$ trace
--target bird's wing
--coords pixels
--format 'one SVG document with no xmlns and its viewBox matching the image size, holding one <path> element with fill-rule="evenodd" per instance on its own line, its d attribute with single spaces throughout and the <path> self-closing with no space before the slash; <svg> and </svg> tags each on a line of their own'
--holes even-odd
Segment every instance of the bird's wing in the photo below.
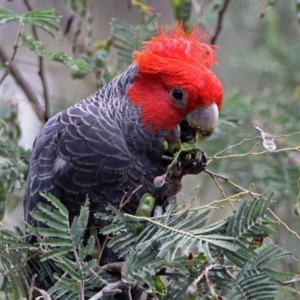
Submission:
<svg viewBox="0 0 300 300">
<path fill-rule="evenodd" d="M 121 193 L 128 188 L 129 181 L 127 175 L 132 157 L 122 136 L 113 123 L 99 107 L 84 103 L 79 106 L 72 107 L 53 117 L 43 128 L 36 140 L 33 148 L 27 182 L 24 205 L 25 219 L 29 222 L 31 218 L 29 212 L 35 209 L 38 202 L 43 200 L 39 192 L 49 191 L 61 200 L 65 204 L 72 201 L 70 207 L 78 212 L 85 200 L 86 194 L 96 194 L 95 198 L 100 197 L 104 190 L 115 190 Z"/>
</svg>

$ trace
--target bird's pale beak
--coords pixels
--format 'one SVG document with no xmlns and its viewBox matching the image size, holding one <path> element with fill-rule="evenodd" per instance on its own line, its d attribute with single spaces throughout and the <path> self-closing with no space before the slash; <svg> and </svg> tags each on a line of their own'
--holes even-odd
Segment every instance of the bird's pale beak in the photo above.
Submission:
<svg viewBox="0 0 300 300">
<path fill-rule="evenodd" d="M 213 132 L 217 125 L 219 113 L 219 109 L 215 103 L 214 103 L 209 106 L 203 107 L 198 109 L 187 115 L 186 119 L 190 127 L 195 128 L 198 132 L 198 141 L 201 141 L 205 139 L 210 136 Z"/>
</svg>

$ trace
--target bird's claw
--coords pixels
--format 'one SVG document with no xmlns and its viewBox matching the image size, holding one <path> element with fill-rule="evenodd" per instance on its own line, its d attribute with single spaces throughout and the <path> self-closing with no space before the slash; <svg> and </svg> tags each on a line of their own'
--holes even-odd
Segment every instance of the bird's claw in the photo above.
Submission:
<svg viewBox="0 0 300 300">
<path fill-rule="evenodd" d="M 198 151 L 189 152 L 185 153 L 181 153 L 178 158 L 176 163 L 172 166 L 169 173 L 172 173 L 169 175 L 177 177 L 181 177 L 188 174 L 198 174 L 205 170 L 207 161 L 207 157 L 205 153 L 200 150 Z"/>
<path fill-rule="evenodd" d="M 181 156 L 180 159 L 182 167 L 182 175 L 191 174 L 198 174 L 205 170 L 207 162 L 207 158 L 206 153 L 200 150 L 196 152 L 191 152 Z"/>
</svg>

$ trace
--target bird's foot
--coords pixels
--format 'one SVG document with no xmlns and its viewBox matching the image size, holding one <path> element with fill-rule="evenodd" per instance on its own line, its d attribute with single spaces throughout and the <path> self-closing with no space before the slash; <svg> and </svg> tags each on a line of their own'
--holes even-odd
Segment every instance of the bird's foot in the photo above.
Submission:
<svg viewBox="0 0 300 300">
<path fill-rule="evenodd" d="M 207 162 L 207 157 L 205 153 L 199 149 L 200 150 L 194 151 L 182 151 L 178 156 L 175 163 L 172 163 L 172 164 L 168 172 L 168 176 L 180 178 L 185 175 L 189 174 L 193 174 L 195 175 L 200 173 L 205 170 Z"/>
<path fill-rule="evenodd" d="M 206 153 L 200 150 L 195 152 L 184 153 L 180 156 L 179 161 L 181 164 L 182 171 L 182 175 L 193 174 L 195 175 L 200 173 L 205 170 L 207 162 L 207 158 Z"/>
</svg>

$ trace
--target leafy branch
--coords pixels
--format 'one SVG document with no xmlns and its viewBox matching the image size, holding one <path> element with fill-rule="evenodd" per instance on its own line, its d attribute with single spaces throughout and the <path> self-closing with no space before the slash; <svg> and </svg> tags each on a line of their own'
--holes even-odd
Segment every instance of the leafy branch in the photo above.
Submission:
<svg viewBox="0 0 300 300">
<path fill-rule="evenodd" d="M 43 89 L 44 100 L 45 106 L 45 114 L 44 118 L 46 122 L 49 118 L 49 104 L 50 106 L 49 99 L 49 95 L 48 86 L 46 80 L 45 74 L 44 61 L 42 56 L 39 56 L 38 59 L 39 70 L 38 73 L 40 77 Z M 33 24 L 32 27 L 32 32 L 35 40 L 38 41 L 40 40 L 39 37 L 37 30 L 37 29 Z M 29 11 L 33 11 L 33 9 L 29 1 L 28 0 L 24 0 L 24 3 L 28 10 Z"/>
<path fill-rule="evenodd" d="M 43 44 L 38 39 L 37 28 L 41 29 L 54 38 L 57 31 L 59 31 L 59 26 L 57 25 L 60 15 L 50 8 L 46 8 L 33 10 L 28 1 L 24 0 L 29 11 L 22 15 L 20 15 L 6 8 L 0 8 L 0 25 L 6 24 L 10 22 L 19 22 L 19 28 L 16 37 L 16 42 L 14 43 L 12 56 L 9 59 L 4 49 L 0 46 L 0 57 L 5 65 L 6 69 L 0 80 L 0 84 L 3 82 L 7 75 L 11 72 L 17 82 L 22 88 L 27 96 L 29 101 L 32 102 L 39 118 L 45 122 L 49 117 L 49 100 L 43 65 L 43 57 L 62 63 L 70 67 L 74 76 L 82 76 L 89 72 L 90 68 L 84 60 L 80 59 L 74 59 L 69 57 L 63 53 L 52 53 L 43 49 Z M 32 89 L 30 84 L 22 75 L 18 69 L 13 63 L 13 61 L 17 53 L 17 49 L 20 47 L 19 42 L 21 38 L 24 44 L 24 45 L 35 52 L 39 57 L 39 74 L 43 88 L 45 108 L 43 108 Z M 29 37 L 24 31 L 24 23 L 32 26 L 35 39 Z"/>
</svg>

